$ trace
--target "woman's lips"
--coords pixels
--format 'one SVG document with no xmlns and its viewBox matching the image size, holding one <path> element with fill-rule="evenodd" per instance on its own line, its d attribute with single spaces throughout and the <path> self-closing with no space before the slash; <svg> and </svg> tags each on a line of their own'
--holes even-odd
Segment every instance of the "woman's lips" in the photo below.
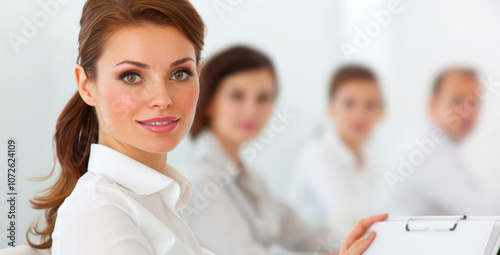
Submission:
<svg viewBox="0 0 500 255">
<path fill-rule="evenodd" d="M 254 123 L 248 122 L 242 122 L 244 123 L 240 123 L 240 127 L 245 130 L 248 131 L 252 131 L 256 129 L 256 125 Z"/>
<path fill-rule="evenodd" d="M 367 128 L 366 127 L 365 125 L 361 124 L 356 124 L 352 126 L 353 131 L 359 134 L 361 133 L 361 134 L 365 133 Z"/>
<path fill-rule="evenodd" d="M 168 116 L 166 117 L 160 117 L 139 121 L 137 121 L 142 127 L 149 131 L 160 134 L 171 132 L 173 130 L 174 130 L 178 123 L 179 119 L 180 118 Z"/>
<path fill-rule="evenodd" d="M 137 122 L 147 123 L 156 122 L 174 121 L 179 119 L 178 117 L 170 116 L 165 116 L 163 117 L 158 117 L 142 120 Z"/>
</svg>

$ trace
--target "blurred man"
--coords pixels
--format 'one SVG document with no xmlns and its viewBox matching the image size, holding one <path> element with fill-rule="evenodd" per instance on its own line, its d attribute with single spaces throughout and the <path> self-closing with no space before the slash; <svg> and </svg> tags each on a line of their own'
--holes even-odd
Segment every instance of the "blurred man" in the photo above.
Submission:
<svg viewBox="0 0 500 255">
<path fill-rule="evenodd" d="M 450 68 L 439 74 L 434 83 L 428 109 L 433 123 L 422 132 L 408 140 L 396 156 L 390 159 L 391 163 L 381 174 L 383 180 L 380 188 L 380 196 L 375 206 L 378 210 L 386 211 L 394 215 L 489 215 L 500 214 L 500 196 L 495 196 L 483 190 L 464 170 L 459 150 L 461 142 L 473 129 L 477 119 L 480 101 L 481 87 L 476 72 L 467 68 Z"/>
</svg>

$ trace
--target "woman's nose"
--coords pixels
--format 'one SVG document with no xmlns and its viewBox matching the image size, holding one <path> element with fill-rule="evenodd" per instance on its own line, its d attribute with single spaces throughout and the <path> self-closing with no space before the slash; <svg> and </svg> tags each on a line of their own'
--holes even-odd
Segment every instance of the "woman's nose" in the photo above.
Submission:
<svg viewBox="0 0 500 255">
<path fill-rule="evenodd" d="M 157 108 L 164 109 L 172 105 L 173 103 L 168 90 L 167 88 L 167 84 L 164 83 L 166 82 L 159 82 L 151 86 L 152 87 L 149 92 L 150 92 L 150 106 L 154 108 Z"/>
</svg>

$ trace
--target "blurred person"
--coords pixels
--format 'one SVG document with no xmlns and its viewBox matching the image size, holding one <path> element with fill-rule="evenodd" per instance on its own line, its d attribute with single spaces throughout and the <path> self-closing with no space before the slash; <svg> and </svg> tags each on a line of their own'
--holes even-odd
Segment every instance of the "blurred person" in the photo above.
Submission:
<svg viewBox="0 0 500 255">
<path fill-rule="evenodd" d="M 289 254 L 304 253 L 315 254 L 338 251 L 340 244 L 333 241 L 331 236 L 323 229 L 312 227 L 298 218 L 292 209 L 272 195 L 262 177 L 244 163 L 241 154 L 242 145 L 258 135 L 270 118 L 277 93 L 277 86 L 275 70 L 269 58 L 258 51 L 245 46 L 235 46 L 219 53 L 213 57 L 202 67 L 201 90 L 197 112 L 191 132 L 194 142 L 187 164 L 183 169 L 193 183 L 193 194 L 191 202 L 184 212 L 191 228 L 201 245 L 220 255 L 231 254 Z M 362 220 L 344 241 L 339 254 L 360 254 L 368 248 L 374 237 L 372 232 L 366 239 L 361 237 L 373 222 L 385 219 L 388 215 L 380 215 Z"/>
<path fill-rule="evenodd" d="M 484 190 L 464 168 L 460 148 L 463 141 L 472 131 L 475 126 L 480 107 L 480 101 L 481 85 L 475 70 L 467 67 L 452 67 L 442 71 L 435 80 L 432 90 L 432 94 L 428 104 L 428 108 L 432 123 L 415 134 L 408 135 L 397 149 L 396 155 L 390 158 L 388 166 L 380 175 L 376 207 L 381 211 L 390 211 L 393 215 L 495 215 L 500 214 L 500 197 Z"/>
<path fill-rule="evenodd" d="M 370 134 L 383 115 L 384 110 L 382 96 L 376 75 L 369 68 L 359 65 L 347 65 L 338 69 L 334 74 L 330 82 L 328 98 L 328 113 L 332 123 L 325 134 L 305 147 L 299 157 L 297 164 L 297 169 L 289 197 L 292 204 L 302 217 L 319 226 L 327 226 L 340 238 L 345 237 L 359 219 L 371 214 L 371 203 L 375 178 L 374 163 L 370 157 L 366 144 Z"/>
</svg>

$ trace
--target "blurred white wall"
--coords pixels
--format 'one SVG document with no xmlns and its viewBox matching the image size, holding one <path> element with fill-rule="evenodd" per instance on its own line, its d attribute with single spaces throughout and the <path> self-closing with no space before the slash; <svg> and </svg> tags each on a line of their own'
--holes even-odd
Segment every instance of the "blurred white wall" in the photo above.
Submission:
<svg viewBox="0 0 500 255">
<path fill-rule="evenodd" d="M 369 42 L 349 57 L 351 61 L 368 63 L 380 74 L 387 103 L 387 115 L 373 138 L 373 145 L 382 157 L 388 144 L 393 143 L 409 129 L 427 120 L 425 108 L 430 82 L 438 69 L 449 63 L 471 63 L 477 65 L 484 74 L 500 86 L 500 74 L 498 70 L 500 37 L 498 31 L 500 3 L 493 0 L 400 1 L 400 12 L 390 15 L 390 20 L 382 25 L 374 16 L 388 10 L 392 1 L 351 0 L 339 1 L 320 0 L 314 1 L 258 0 L 192 0 L 207 25 L 206 47 L 202 57 L 207 58 L 227 46 L 242 43 L 254 46 L 269 54 L 274 60 L 279 76 L 280 94 L 276 109 L 294 116 L 283 131 L 273 133 L 270 139 L 250 162 L 269 182 L 271 190 L 279 196 L 285 196 L 289 181 L 294 168 L 294 161 L 304 143 L 316 134 L 326 122 L 326 101 L 327 83 L 334 68 L 348 60 L 340 48 L 343 44 L 354 44 L 357 33 L 368 25 L 373 29 Z M 38 213 L 30 208 L 28 201 L 38 191 L 49 186 L 50 182 L 39 183 L 27 182 L 25 178 L 49 174 L 53 162 L 52 139 L 57 117 L 76 89 L 73 72 L 77 54 L 78 23 L 84 1 L 57 1 L 58 8 L 48 12 L 41 4 L 56 0 L 32 0 L 27 1 L 1 1 L 0 16 L 0 73 L 2 78 L 0 94 L 0 158 L 2 173 L 0 181 L 6 198 L 7 138 L 14 137 L 18 143 L 18 243 L 24 243 L 25 230 Z M 500 124 L 500 117 L 496 112 L 500 107 L 499 92 L 494 92 L 484 103 L 479 127 L 466 145 L 466 162 L 475 175 L 493 190 L 500 191 L 495 185 L 500 175 L 500 163 L 497 159 Z M 175 151 L 169 154 L 169 163 L 177 167 L 186 159 L 190 144 L 187 138 Z M 7 205 L 4 199 L 0 204 L 0 248 L 6 247 Z M 22 33 L 28 19 L 35 26 L 18 46 L 13 46 L 9 38 Z M 230 7 L 223 12 L 215 7 Z M 373 22 L 379 22 L 379 32 Z"/>
<path fill-rule="evenodd" d="M 39 213 L 31 208 L 28 201 L 39 191 L 49 186 L 51 182 L 36 183 L 26 181 L 25 178 L 45 176 L 49 173 L 53 165 L 52 138 L 54 134 L 57 117 L 70 98 L 77 91 L 73 73 L 77 54 L 77 38 L 83 1 L 62 0 L 48 9 L 38 3 L 46 3 L 50 1 L 30 1 L 1 1 L 0 16 L 0 73 L 2 78 L 0 94 L 0 159 L 2 163 L 0 180 L 3 200 L 0 204 L 0 248 L 7 247 L 6 232 L 7 226 L 7 139 L 12 137 L 17 140 L 17 188 L 18 192 L 17 211 L 17 244 L 24 243 L 27 228 Z"/>
</svg>

